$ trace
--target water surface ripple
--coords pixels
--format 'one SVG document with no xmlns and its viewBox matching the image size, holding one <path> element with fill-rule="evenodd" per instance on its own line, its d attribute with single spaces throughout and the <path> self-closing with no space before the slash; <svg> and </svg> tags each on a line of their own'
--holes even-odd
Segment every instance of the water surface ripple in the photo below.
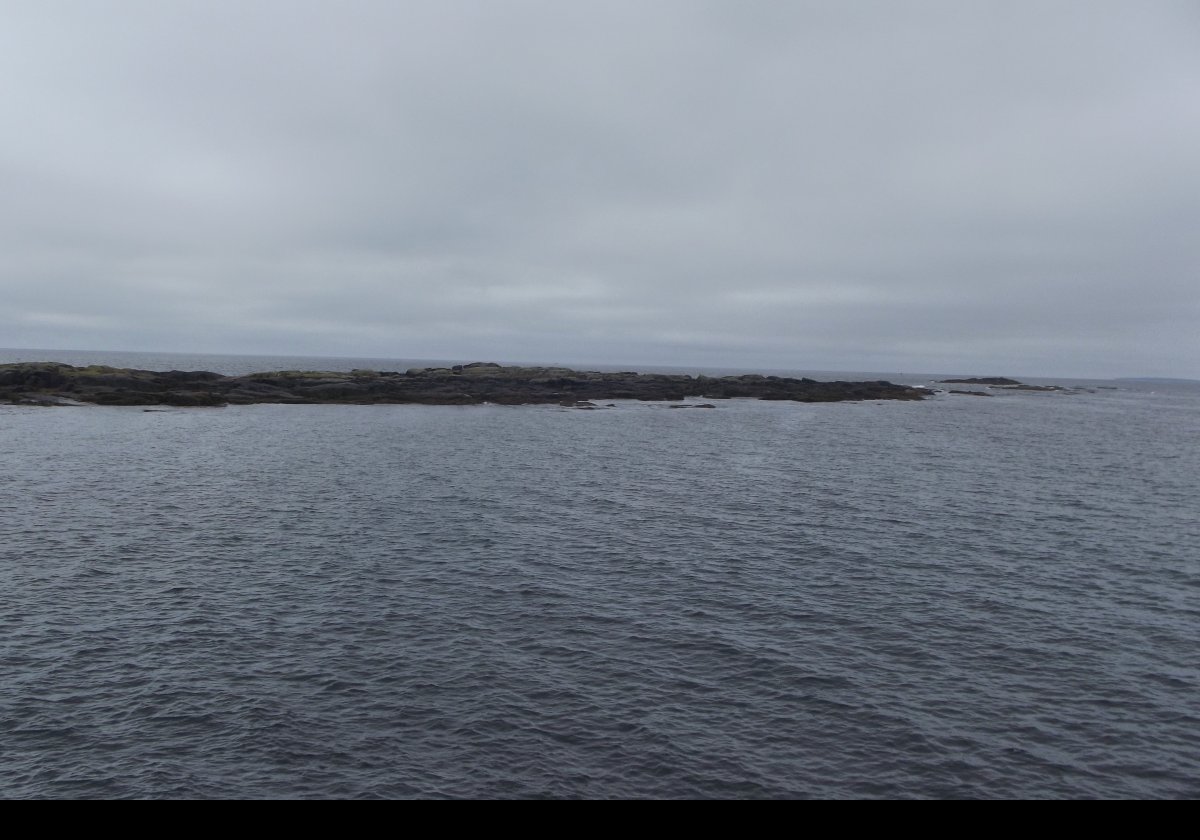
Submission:
<svg viewBox="0 0 1200 840">
<path fill-rule="evenodd" d="M 627 402 L 612 411 L 578 412 L 549 407 L 255 406 L 210 410 L 0 408 L 0 572 L 0 795 L 7 797 L 1194 797 L 1200 794 L 1198 394 L 1124 390 L 1071 396 L 1035 394 L 903 404 L 802 405 L 735 401 L 683 412 Z"/>
</svg>

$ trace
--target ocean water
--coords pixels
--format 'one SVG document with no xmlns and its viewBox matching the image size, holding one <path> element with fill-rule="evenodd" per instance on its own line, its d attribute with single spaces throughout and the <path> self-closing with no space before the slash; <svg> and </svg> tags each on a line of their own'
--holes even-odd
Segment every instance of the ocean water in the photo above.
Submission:
<svg viewBox="0 0 1200 840">
<path fill-rule="evenodd" d="M 722 400 L 714 410 L 674 410 L 638 402 L 590 413 L 544 406 L 249 406 L 212 409 L 0 408 L 0 797 L 34 797 L 1200 797 L 1200 387 L 1116 382 L 1081 394 L 1005 393 L 990 399 L 946 395 L 920 403 L 801 404 Z M 225 359 L 162 366 L 227 370 L 334 366 Z M 114 355 L 90 361 L 152 367 Z"/>
</svg>

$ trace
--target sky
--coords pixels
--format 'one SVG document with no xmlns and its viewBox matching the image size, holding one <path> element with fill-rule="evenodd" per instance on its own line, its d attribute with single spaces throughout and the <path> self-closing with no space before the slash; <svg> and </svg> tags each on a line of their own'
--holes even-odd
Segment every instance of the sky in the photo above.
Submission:
<svg viewBox="0 0 1200 840">
<path fill-rule="evenodd" d="M 933 371 L 1059 376 L 1200 376 L 1200 4 L 1192 0 L 632 0 L 0 0 L 0 346 L 824 370 Z"/>
</svg>

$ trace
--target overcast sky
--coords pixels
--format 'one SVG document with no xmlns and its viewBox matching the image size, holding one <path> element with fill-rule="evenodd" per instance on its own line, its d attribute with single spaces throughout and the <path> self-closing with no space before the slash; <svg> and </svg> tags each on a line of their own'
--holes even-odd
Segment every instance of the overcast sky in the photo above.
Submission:
<svg viewBox="0 0 1200 840">
<path fill-rule="evenodd" d="M 0 0 L 0 346 L 861 370 L 982 372 L 1076 376 L 1200 376 L 1200 2 L 1140 0 L 930 0 L 634 0 L 430 0 Z"/>
</svg>

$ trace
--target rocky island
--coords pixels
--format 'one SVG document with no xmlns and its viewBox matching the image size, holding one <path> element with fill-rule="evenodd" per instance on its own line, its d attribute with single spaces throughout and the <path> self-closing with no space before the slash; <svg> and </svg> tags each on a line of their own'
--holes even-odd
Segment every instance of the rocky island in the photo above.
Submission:
<svg viewBox="0 0 1200 840">
<path fill-rule="evenodd" d="M 399 371 L 354 370 L 350 372 L 280 371 L 231 376 L 205 371 L 152 371 L 99 366 L 76 367 L 52 361 L 0 365 L 0 403 L 39 405 L 94 404 L 116 406 L 214 406 L 257 403 L 340 404 L 555 404 L 584 407 L 592 400 L 678 401 L 692 396 L 707 399 L 745 398 L 805 402 L 831 402 L 851 400 L 919 400 L 931 394 L 929 390 L 881 382 L 830 382 L 753 374 L 715 377 L 668 374 L 578 371 L 559 367 L 522 367 L 480 362 L 444 368 L 422 368 Z"/>
<path fill-rule="evenodd" d="M 1003 387 L 1012 386 L 1019 386 L 1024 384 L 1017 380 L 1005 377 L 967 377 L 965 378 L 952 378 L 940 380 L 941 383 L 952 384 L 965 384 L 995 386 Z"/>
<path fill-rule="evenodd" d="M 982 385 L 992 389 L 1053 392 L 1064 392 L 1072 390 L 1056 385 L 1031 385 L 1006 377 L 972 377 L 970 378 L 955 378 L 940 380 L 940 384 L 959 384 Z M 957 390 L 950 390 L 951 394 L 966 394 L 980 396 L 992 396 L 986 392 Z"/>
</svg>

